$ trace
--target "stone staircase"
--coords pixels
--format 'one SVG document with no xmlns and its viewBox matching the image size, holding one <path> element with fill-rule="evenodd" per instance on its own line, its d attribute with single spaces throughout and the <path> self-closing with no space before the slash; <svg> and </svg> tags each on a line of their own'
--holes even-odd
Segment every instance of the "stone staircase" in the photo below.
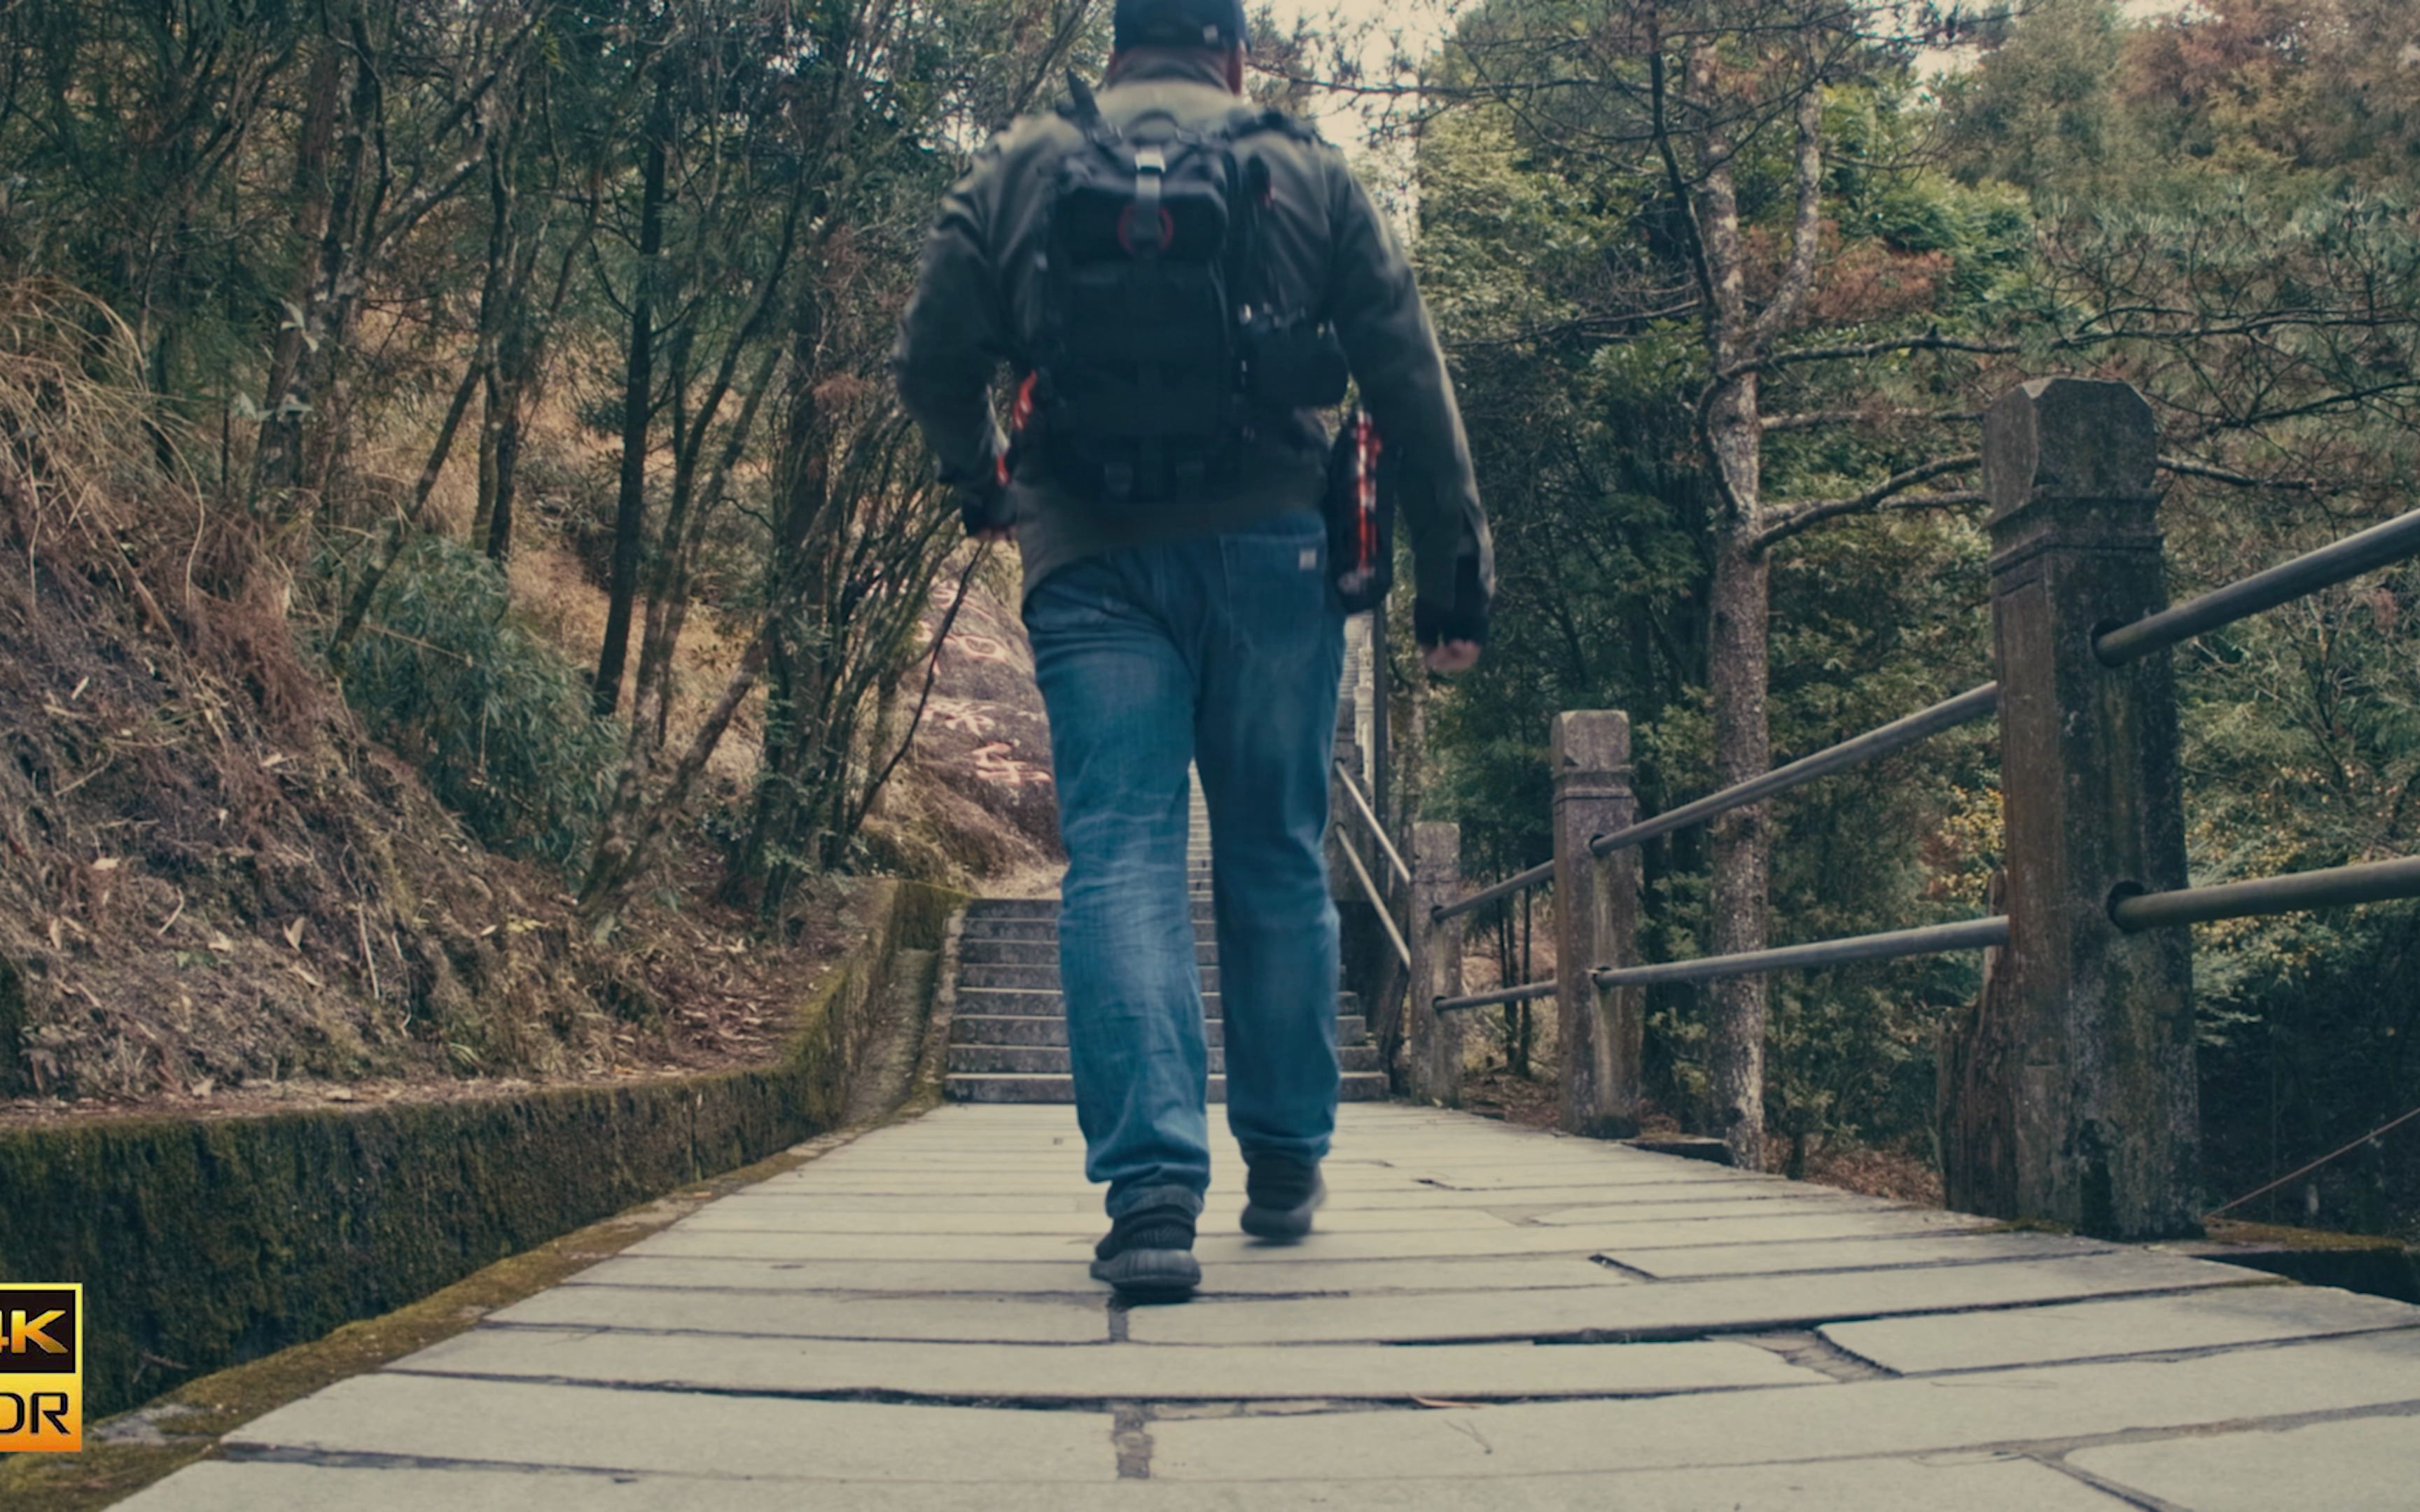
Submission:
<svg viewBox="0 0 2420 1512">
<path fill-rule="evenodd" d="M 967 1102 L 1028 1103 L 1072 1103 L 1074 1096 L 1058 963 L 1056 899 L 985 899 L 970 904 L 959 943 L 946 1086 L 951 1099 Z M 1224 1102 L 1223 1019 L 1211 903 L 1206 815 L 1198 788 L 1194 795 L 1189 889 L 1204 996 L 1211 1103 Z M 1350 1101 L 1384 1100 L 1389 1090 L 1356 995 L 1339 993 L 1338 1038 L 1344 1074 L 1342 1096 Z"/>
</svg>

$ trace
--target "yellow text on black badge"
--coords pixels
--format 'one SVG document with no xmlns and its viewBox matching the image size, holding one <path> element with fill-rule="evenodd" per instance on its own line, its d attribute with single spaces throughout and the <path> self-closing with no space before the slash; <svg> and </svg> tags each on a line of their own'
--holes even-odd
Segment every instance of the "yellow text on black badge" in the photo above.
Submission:
<svg viewBox="0 0 2420 1512">
<path fill-rule="evenodd" d="M 0 1452 L 75 1452 L 82 1448 L 83 1297 L 81 1285 L 0 1285 Z"/>
</svg>

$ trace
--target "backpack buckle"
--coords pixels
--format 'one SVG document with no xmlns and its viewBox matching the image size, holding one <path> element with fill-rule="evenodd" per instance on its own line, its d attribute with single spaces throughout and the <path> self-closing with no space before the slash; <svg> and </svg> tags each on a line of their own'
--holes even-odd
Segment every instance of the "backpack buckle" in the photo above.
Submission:
<svg viewBox="0 0 2420 1512">
<path fill-rule="evenodd" d="M 1156 147 L 1140 147 L 1134 149 L 1135 191 L 1133 201 L 1121 214 L 1117 230 L 1120 244 L 1129 255 L 1151 258 L 1158 256 L 1172 243 L 1174 233 L 1172 217 L 1162 203 L 1162 189 L 1167 163 L 1164 152 Z M 1136 236 L 1138 218 L 1141 222 L 1146 236 Z"/>
</svg>

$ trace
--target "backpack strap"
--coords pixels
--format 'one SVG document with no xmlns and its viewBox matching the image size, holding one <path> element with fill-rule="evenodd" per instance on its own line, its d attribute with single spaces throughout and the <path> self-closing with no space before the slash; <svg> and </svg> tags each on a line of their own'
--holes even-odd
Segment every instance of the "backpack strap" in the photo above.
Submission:
<svg viewBox="0 0 2420 1512">
<path fill-rule="evenodd" d="M 1123 144 L 1123 137 L 1107 120 L 1100 109 L 1095 92 L 1078 71 L 1071 68 L 1066 72 L 1070 99 L 1059 108 L 1061 114 L 1078 127 L 1094 146 L 1107 151 L 1116 151 Z"/>
<path fill-rule="evenodd" d="M 1233 149 L 1250 137 L 1275 131 L 1295 135 L 1297 124 L 1281 111 L 1246 107 L 1233 113 L 1212 138 L 1225 153 L 1231 165 L 1231 202 L 1235 208 L 1229 250 L 1230 289 L 1237 303 L 1259 314 L 1270 297 L 1266 275 L 1266 251 L 1263 234 L 1272 188 L 1267 162 L 1258 156 L 1247 158 Z"/>
</svg>

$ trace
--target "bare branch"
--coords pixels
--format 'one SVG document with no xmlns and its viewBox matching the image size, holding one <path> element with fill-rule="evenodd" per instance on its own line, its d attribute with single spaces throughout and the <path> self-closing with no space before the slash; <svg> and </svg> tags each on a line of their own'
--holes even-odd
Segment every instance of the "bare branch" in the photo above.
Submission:
<svg viewBox="0 0 2420 1512">
<path fill-rule="evenodd" d="M 1882 424 L 1900 423 L 1921 424 L 1968 424 L 1981 421 L 1981 410 L 1931 410 L 1909 409 L 1869 409 L 1820 410 L 1766 417 L 1761 423 L 1766 433 L 1813 429 L 1832 425 Z"/>
<path fill-rule="evenodd" d="M 2400 379 L 2357 390 L 2324 395 L 2308 403 L 2215 421 L 2207 424 L 2194 439 L 2200 440 L 2229 431 L 2244 430 L 2286 420 L 2301 418 L 2385 394 L 2420 388 L 2420 379 Z"/>
<path fill-rule="evenodd" d="M 1668 122 L 1668 72 L 1659 38 L 1651 31 L 1649 51 L 1652 86 L 1653 141 L 1666 172 L 1669 189 L 1684 219 L 1692 271 L 1697 281 L 1711 336 L 1721 315 L 1714 274 L 1707 255 L 1695 198 L 1673 145 Z"/>
<path fill-rule="evenodd" d="M 1798 348 L 1747 358 L 1728 366 L 1715 375 L 1718 381 L 1727 382 L 1750 373 L 1823 361 L 1856 360 L 1925 349 L 1993 355 L 2015 354 L 2026 349 L 2022 343 L 1983 341 L 1944 336 L 1934 330 L 1920 335 L 1852 345 Z M 2071 341 L 2060 341 L 2055 347 L 2071 345 Z"/>
<path fill-rule="evenodd" d="M 652 859 L 653 849 L 670 822 L 683 810 L 691 788 L 758 680 L 770 648 L 770 616 L 744 650 L 720 698 L 706 715 L 663 791 L 643 815 L 639 790 L 627 767 L 579 897 L 578 916 L 600 935 L 608 931 L 624 897 Z"/>
<path fill-rule="evenodd" d="M 1519 346 L 1568 336 L 1590 337 L 1602 334 L 1607 340 L 1627 340 L 1643 332 L 1626 332 L 1620 328 L 1643 326 L 1655 321 L 1685 316 L 1699 310 L 1701 301 L 1693 298 L 1660 308 L 1606 315 L 1587 316 L 1525 328 L 1499 336 L 1450 339 L 1447 344 L 1451 351 L 1477 350 Z"/>
<path fill-rule="evenodd" d="M 1790 257 L 1774 297 L 1755 321 L 1747 338 L 1750 348 L 1761 348 L 1790 324 L 1810 288 L 1820 242 L 1823 183 L 1822 94 L 1820 82 L 1810 79 L 1799 100 L 1797 111 L 1796 212 Z"/>
<path fill-rule="evenodd" d="M 2315 490 L 2319 485 L 2308 479 L 2266 478 L 2234 471 L 2188 458 L 2163 455 L 2156 460 L 2159 468 L 2178 474 L 2204 478 L 2236 486 L 2301 491 Z"/>
<path fill-rule="evenodd" d="M 1859 495 L 1843 499 L 1792 501 L 1777 504 L 1776 517 L 1749 539 L 1749 549 L 1760 555 L 1778 543 L 1833 517 L 1871 511 L 1919 485 L 1948 473 L 1967 471 L 1981 464 L 1979 453 L 1930 461 L 1895 474 Z M 1928 507 L 1937 506 L 1946 496 L 1927 494 Z"/>
</svg>

